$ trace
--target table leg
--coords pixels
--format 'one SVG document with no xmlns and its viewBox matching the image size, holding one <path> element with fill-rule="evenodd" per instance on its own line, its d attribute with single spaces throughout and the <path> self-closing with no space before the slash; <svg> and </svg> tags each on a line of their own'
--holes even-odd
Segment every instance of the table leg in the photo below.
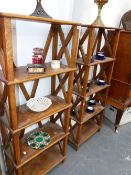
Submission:
<svg viewBox="0 0 131 175">
<path fill-rule="evenodd" d="M 124 110 L 117 109 L 117 111 L 115 123 L 115 131 L 117 132 L 118 127 L 122 117 L 123 111 Z"/>
</svg>

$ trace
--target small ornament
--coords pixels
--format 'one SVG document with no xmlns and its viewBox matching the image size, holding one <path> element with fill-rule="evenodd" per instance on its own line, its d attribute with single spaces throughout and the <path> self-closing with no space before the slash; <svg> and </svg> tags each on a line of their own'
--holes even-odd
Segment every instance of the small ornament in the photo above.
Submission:
<svg viewBox="0 0 131 175">
<path fill-rule="evenodd" d="M 37 3 L 35 11 L 30 15 L 33 16 L 42 17 L 47 18 L 53 18 L 51 16 L 46 13 L 41 4 L 41 0 L 37 0 Z"/>
<path fill-rule="evenodd" d="M 97 84 L 100 86 L 104 86 L 106 83 L 104 80 L 100 79 L 97 81 Z"/>
<path fill-rule="evenodd" d="M 86 112 L 91 113 L 95 112 L 94 111 L 94 107 L 90 106 L 89 105 L 86 109 Z"/>
<path fill-rule="evenodd" d="M 109 0 L 94 0 L 94 1 L 98 6 L 98 13 L 97 17 L 93 23 L 92 24 L 92 25 L 97 26 L 102 26 L 103 28 L 104 24 L 101 18 L 101 14 L 102 8 L 108 1 Z"/>
<path fill-rule="evenodd" d="M 34 48 L 33 50 L 32 63 L 33 64 L 42 64 L 42 59 L 43 49 L 41 48 Z"/>
<path fill-rule="evenodd" d="M 105 59 L 105 55 L 104 52 L 97 52 L 96 57 L 97 60 L 104 60 Z"/>
<path fill-rule="evenodd" d="M 88 102 L 89 105 L 92 106 L 96 105 L 96 100 L 94 99 L 90 99 Z"/>
<path fill-rule="evenodd" d="M 26 151 L 23 151 L 23 155 L 26 155 L 27 154 Z"/>
</svg>

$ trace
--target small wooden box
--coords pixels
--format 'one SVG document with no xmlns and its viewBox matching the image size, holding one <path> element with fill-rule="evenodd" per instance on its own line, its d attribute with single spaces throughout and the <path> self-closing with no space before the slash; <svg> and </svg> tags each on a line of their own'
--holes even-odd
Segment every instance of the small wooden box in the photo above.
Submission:
<svg viewBox="0 0 131 175">
<path fill-rule="evenodd" d="M 46 70 L 46 68 L 44 64 L 29 64 L 28 63 L 27 68 L 28 73 L 44 73 Z"/>
</svg>

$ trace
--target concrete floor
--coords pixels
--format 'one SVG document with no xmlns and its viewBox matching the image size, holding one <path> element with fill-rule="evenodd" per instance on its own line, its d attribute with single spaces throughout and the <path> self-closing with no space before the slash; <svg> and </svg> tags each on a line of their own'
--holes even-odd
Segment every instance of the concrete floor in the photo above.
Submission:
<svg viewBox="0 0 131 175">
<path fill-rule="evenodd" d="M 124 125 L 119 128 L 119 132 L 118 134 L 114 133 L 113 128 L 113 127 L 109 121 L 105 120 L 102 130 L 89 139 L 88 141 L 83 144 L 77 152 L 69 146 L 68 147 L 68 155 L 67 159 L 64 163 L 59 165 L 51 171 L 48 175 L 131 175 L 131 123 Z"/>
</svg>

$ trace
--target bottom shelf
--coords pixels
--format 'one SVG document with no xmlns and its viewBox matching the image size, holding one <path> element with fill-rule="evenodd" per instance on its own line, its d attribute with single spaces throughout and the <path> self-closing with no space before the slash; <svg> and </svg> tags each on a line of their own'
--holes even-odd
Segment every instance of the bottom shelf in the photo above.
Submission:
<svg viewBox="0 0 131 175">
<path fill-rule="evenodd" d="M 54 146 L 44 152 L 38 157 L 37 157 L 28 163 L 23 167 L 23 175 L 44 175 L 46 174 L 57 165 L 63 161 L 66 157 L 67 156 L 63 156 L 57 146 Z"/>
<path fill-rule="evenodd" d="M 78 150 L 78 147 L 88 139 L 100 129 L 100 125 L 99 127 L 93 120 L 92 120 L 88 121 L 89 122 L 83 124 L 82 127 L 80 135 L 80 139 L 79 143 L 77 140 L 74 140 L 72 135 L 69 136 L 69 143 L 70 141 L 72 145 L 73 143 L 73 147 L 74 145 Z M 74 128 L 73 132 L 74 134 L 75 139 L 78 133 L 78 127 L 80 127 L 80 125 L 78 125 L 78 126 Z"/>
</svg>

